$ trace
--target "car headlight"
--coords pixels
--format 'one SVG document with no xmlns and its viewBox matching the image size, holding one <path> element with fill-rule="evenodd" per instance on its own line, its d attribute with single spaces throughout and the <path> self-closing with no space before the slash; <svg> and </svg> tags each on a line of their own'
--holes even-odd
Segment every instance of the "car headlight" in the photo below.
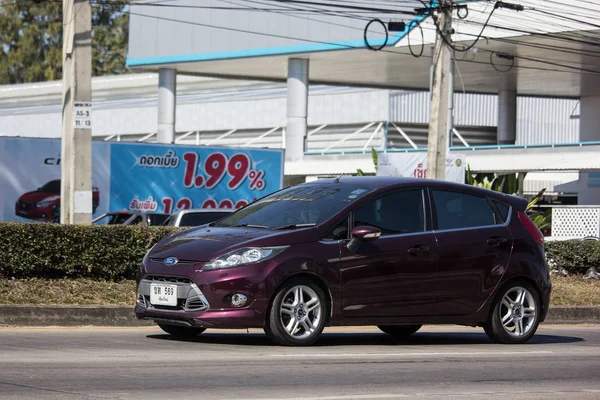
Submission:
<svg viewBox="0 0 600 400">
<path fill-rule="evenodd" d="M 267 260 L 283 252 L 288 246 L 280 246 L 278 247 L 262 247 L 242 248 L 225 254 L 217 258 L 212 260 L 203 266 L 200 270 L 215 270 L 251 264 Z"/>
<path fill-rule="evenodd" d="M 36 204 L 36 207 L 39 208 L 43 208 L 48 206 L 52 204 L 52 202 L 50 201 L 42 201 L 44 202 L 40 202 Z"/>
</svg>

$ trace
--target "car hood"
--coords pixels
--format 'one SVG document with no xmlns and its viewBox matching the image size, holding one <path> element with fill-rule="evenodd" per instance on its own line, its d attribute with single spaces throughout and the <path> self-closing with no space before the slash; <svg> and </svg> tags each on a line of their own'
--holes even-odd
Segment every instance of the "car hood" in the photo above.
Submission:
<svg viewBox="0 0 600 400">
<path fill-rule="evenodd" d="M 169 257 L 175 257 L 181 261 L 207 262 L 218 256 L 241 247 L 252 246 L 273 246 L 288 245 L 310 241 L 318 237 L 318 232 L 315 228 L 287 231 L 279 231 L 266 229 L 223 227 L 202 227 L 188 230 L 170 237 L 158 243 L 147 256 L 153 261 L 160 261 Z"/>
<path fill-rule="evenodd" d="M 52 201 L 60 197 L 59 195 L 43 192 L 34 191 L 23 194 L 18 200 L 31 203 L 37 203 L 43 201 Z"/>
</svg>

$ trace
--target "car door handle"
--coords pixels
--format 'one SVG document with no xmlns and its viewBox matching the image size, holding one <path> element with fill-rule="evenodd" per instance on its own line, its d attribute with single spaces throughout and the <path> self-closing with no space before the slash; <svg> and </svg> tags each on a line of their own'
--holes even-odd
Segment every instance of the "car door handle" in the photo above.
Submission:
<svg viewBox="0 0 600 400">
<path fill-rule="evenodd" d="M 507 242 L 507 239 L 503 237 L 492 237 L 487 240 L 487 243 L 491 246 L 498 247 Z"/>
<path fill-rule="evenodd" d="M 410 254 L 417 255 L 415 254 L 425 253 L 430 251 L 430 247 L 421 245 L 423 246 L 418 246 L 412 247 L 408 249 L 408 253 Z"/>
</svg>

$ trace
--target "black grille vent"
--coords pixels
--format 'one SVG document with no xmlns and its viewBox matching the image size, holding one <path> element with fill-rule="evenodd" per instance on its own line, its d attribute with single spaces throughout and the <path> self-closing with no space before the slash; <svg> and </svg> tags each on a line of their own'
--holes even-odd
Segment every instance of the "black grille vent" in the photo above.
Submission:
<svg viewBox="0 0 600 400">
<path fill-rule="evenodd" d="M 164 276 L 152 275 L 144 278 L 145 280 L 157 282 L 161 282 L 182 283 L 187 283 L 192 284 L 193 282 L 191 279 L 182 277 L 168 276 Z"/>
<path fill-rule="evenodd" d="M 21 209 L 29 211 L 30 210 L 34 208 L 34 204 L 27 203 L 23 202 L 19 202 L 19 205 Z"/>
</svg>

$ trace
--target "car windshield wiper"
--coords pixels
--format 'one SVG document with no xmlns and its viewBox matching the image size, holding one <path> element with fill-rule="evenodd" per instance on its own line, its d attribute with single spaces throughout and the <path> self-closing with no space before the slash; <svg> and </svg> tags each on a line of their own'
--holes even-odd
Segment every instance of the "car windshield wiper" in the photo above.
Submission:
<svg viewBox="0 0 600 400">
<path fill-rule="evenodd" d="M 267 226 L 260 225 L 246 224 L 240 224 L 236 225 L 231 225 L 231 227 L 242 227 L 257 228 L 268 229 L 271 227 Z"/>
<path fill-rule="evenodd" d="M 276 227 L 275 227 L 271 229 L 277 230 L 294 229 L 308 227 L 312 227 L 317 225 L 314 223 L 306 223 L 304 224 L 293 224 Z"/>
</svg>

